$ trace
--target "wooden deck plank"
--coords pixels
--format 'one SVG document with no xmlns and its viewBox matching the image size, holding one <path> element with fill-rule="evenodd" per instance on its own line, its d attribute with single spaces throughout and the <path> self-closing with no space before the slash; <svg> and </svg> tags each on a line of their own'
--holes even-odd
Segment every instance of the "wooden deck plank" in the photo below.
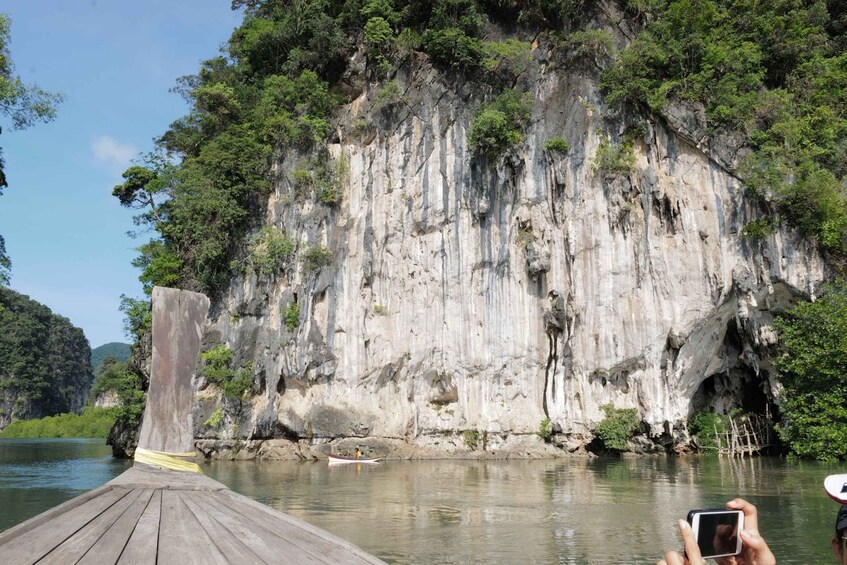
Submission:
<svg viewBox="0 0 847 565">
<path fill-rule="evenodd" d="M 321 563 L 376 563 L 380 564 L 384 562 L 365 552 L 353 544 L 328 532 L 301 520 L 275 510 L 265 505 L 228 490 L 216 493 L 215 498 L 227 508 L 239 514 L 242 520 L 251 522 L 283 538 L 292 544 L 300 548 L 304 555 L 316 556 Z"/>
<path fill-rule="evenodd" d="M 155 491 L 149 489 L 137 490 L 138 495 L 131 505 L 114 523 L 108 530 L 91 548 L 76 565 L 113 565 L 117 562 L 134 530 L 140 518 L 145 511 Z"/>
<path fill-rule="evenodd" d="M 128 508 L 133 504 L 140 494 L 139 490 L 131 490 L 122 498 L 97 516 L 73 534 L 47 555 L 39 561 L 39 565 L 65 565 L 79 561 L 123 515 Z M 126 541 L 126 537 L 122 542 Z"/>
<path fill-rule="evenodd" d="M 0 548 L 14 538 L 43 524 L 97 497 L 107 490 L 111 490 L 111 486 L 107 484 L 76 497 L 31 518 L 11 528 L 0 533 Z"/>
<path fill-rule="evenodd" d="M 128 494 L 128 490 L 116 488 L 111 488 L 102 490 L 96 497 L 89 499 L 77 506 L 71 506 L 70 510 L 53 516 L 50 520 L 41 522 L 35 527 L 26 531 L 22 532 L 7 543 L 0 545 L 0 554 L 4 564 L 34 563 L 50 552 L 88 523 Z"/>
<path fill-rule="evenodd" d="M 159 530 L 159 547 L 157 565 L 207 565 L 213 563 L 227 565 L 228 561 L 217 549 L 200 524 L 179 497 L 178 491 L 163 490 L 162 495 L 161 516 Z"/>
<path fill-rule="evenodd" d="M 278 523 L 276 528 L 268 528 L 266 524 L 258 523 L 246 518 L 241 514 L 227 507 L 219 498 L 218 494 L 205 493 L 195 498 L 206 512 L 210 514 L 225 527 L 250 544 L 252 550 L 271 563 L 278 562 L 280 555 L 285 555 L 287 559 L 306 565 L 327 563 L 318 549 L 316 553 L 306 552 L 299 546 L 286 539 L 281 532 L 286 526 Z"/>
<path fill-rule="evenodd" d="M 318 540 L 313 539 L 311 545 L 296 541 L 292 541 L 291 528 L 290 524 L 279 522 L 269 522 L 263 514 L 247 511 L 243 508 L 233 509 L 230 500 L 223 500 L 219 493 L 205 497 L 204 502 L 210 509 L 214 509 L 226 518 L 226 523 L 231 527 L 240 528 L 253 533 L 258 542 L 263 544 L 275 555 L 283 555 L 295 562 L 311 565 L 322 563 L 327 563 L 323 543 Z"/>
<path fill-rule="evenodd" d="M 155 490 L 150 500 L 138 521 L 117 563 L 127 565 L 155 565 L 158 551 L 158 538 L 161 510 L 162 490 Z"/>
<path fill-rule="evenodd" d="M 136 464 L 136 466 L 126 471 L 106 484 L 126 488 L 182 490 L 227 490 L 227 486 L 204 475 L 190 472 L 180 472 L 161 469 L 145 465 Z"/>
<path fill-rule="evenodd" d="M 278 562 L 280 553 L 274 555 L 269 551 L 265 552 L 265 559 L 259 555 L 266 546 L 262 539 L 243 527 L 231 528 L 227 526 L 237 523 L 216 512 L 214 508 L 202 504 L 200 499 L 206 494 L 195 491 L 181 491 L 178 496 L 194 515 L 205 531 L 209 538 L 213 540 L 219 551 L 232 563 L 236 562 L 242 565 L 268 565 Z"/>
</svg>

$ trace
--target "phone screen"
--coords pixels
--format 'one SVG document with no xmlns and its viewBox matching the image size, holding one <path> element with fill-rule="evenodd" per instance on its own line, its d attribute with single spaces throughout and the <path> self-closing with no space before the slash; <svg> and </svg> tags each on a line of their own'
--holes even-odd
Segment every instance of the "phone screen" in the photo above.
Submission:
<svg viewBox="0 0 847 565">
<path fill-rule="evenodd" d="M 707 511 L 697 511 L 694 522 L 695 535 L 703 558 L 735 555 L 739 553 L 740 549 L 738 534 L 742 513 L 738 511 L 705 510 Z"/>
</svg>

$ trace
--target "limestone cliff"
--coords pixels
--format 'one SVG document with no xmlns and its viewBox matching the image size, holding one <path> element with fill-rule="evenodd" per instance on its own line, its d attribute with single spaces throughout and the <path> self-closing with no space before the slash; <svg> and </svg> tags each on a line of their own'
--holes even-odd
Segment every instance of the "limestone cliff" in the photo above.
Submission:
<svg viewBox="0 0 847 565">
<path fill-rule="evenodd" d="M 534 438 L 546 410 L 561 443 L 572 450 L 589 443 L 605 404 L 637 409 L 649 439 L 667 446 L 686 439 L 684 420 L 696 410 L 742 407 L 755 411 L 773 410 L 780 399 L 769 357 L 774 346 L 773 315 L 800 297 L 813 297 L 828 268 L 817 248 L 786 227 L 760 239 L 741 237 L 741 227 L 760 216 L 759 205 L 748 199 L 734 171 L 744 150 L 732 136 L 708 137 L 700 109 L 678 105 L 642 121 L 606 106 L 592 65 L 557 58 L 543 42 L 533 44 L 531 62 L 515 80 L 535 98 L 525 141 L 497 156 L 478 154 L 467 143 L 473 116 L 489 94 L 485 88 L 436 70 L 424 54 L 415 54 L 391 78 L 400 89 L 393 97 L 377 96 L 386 83 L 365 82 L 360 61 L 354 58 L 344 79 L 355 96 L 339 115 L 327 153 L 344 189 L 340 203 L 331 206 L 298 194 L 295 172 L 315 156 L 289 151 L 276 163 L 276 183 L 257 227 L 270 226 L 295 237 L 299 258 L 279 276 L 239 275 L 213 306 L 207 344 L 227 343 L 240 366 L 253 368 L 253 395 L 241 406 L 220 398 L 217 388 L 200 380 L 195 422 L 203 423 L 222 405 L 222 423 L 197 427 L 198 438 L 288 439 L 383 438 L 436 449 L 465 447 L 468 438 L 484 437 L 487 450 L 506 449 L 521 438 Z M 557 361 L 546 376 L 550 350 L 543 320 L 551 289 L 559 292 L 567 306 Z M 603 170 L 597 152 L 621 143 L 631 131 L 635 165 L 627 172 Z M 309 268 L 301 252 L 319 244 L 332 253 L 325 265 Z M 300 320 L 289 330 L 281 311 L 296 302 Z M 569 143 L 566 153 L 543 148 L 555 136 Z M 608 26 L 621 44 L 627 39 L 620 31 Z"/>
<path fill-rule="evenodd" d="M 0 286 L 0 430 L 15 420 L 37 418 L 71 412 L 80 413 L 84 407 L 93 378 L 90 361 L 90 347 L 81 329 L 72 326 L 68 320 L 51 312 L 49 308 L 13 290 Z"/>
</svg>

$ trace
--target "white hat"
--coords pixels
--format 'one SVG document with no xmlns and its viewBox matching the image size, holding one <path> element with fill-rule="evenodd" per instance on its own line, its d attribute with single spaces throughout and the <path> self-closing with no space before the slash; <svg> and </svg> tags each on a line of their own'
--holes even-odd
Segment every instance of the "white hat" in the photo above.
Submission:
<svg viewBox="0 0 847 565">
<path fill-rule="evenodd" d="M 836 501 L 843 504 L 847 504 L 847 474 L 836 474 L 827 476 L 824 482 L 824 487 L 828 495 Z"/>
</svg>

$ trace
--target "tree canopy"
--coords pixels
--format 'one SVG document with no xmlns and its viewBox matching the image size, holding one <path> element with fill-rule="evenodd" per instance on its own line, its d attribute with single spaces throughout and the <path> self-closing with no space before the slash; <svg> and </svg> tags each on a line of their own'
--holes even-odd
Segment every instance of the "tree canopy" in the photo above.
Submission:
<svg viewBox="0 0 847 565">
<path fill-rule="evenodd" d="M 847 63 L 847 17 L 841 0 L 626 0 L 622 3 L 640 31 L 600 80 L 609 103 L 623 103 L 634 109 L 661 115 L 672 101 L 704 106 L 709 133 L 733 132 L 740 133 L 751 153 L 737 171 L 748 192 L 779 218 L 787 220 L 830 251 L 847 255 L 847 205 L 844 187 L 847 182 Z"/>
<path fill-rule="evenodd" d="M 781 437 L 798 456 L 828 460 L 847 459 L 847 355 L 847 285 L 841 281 L 825 289 L 823 295 L 814 302 L 800 302 L 776 322 L 779 330 L 781 355 L 776 359 L 784 388 L 780 407 L 783 419 L 779 432 Z"/>
<path fill-rule="evenodd" d="M 126 361 L 130 358 L 131 348 L 129 344 L 118 342 L 110 342 L 92 349 L 91 354 L 91 365 L 95 376 L 99 374 L 100 370 L 100 365 L 109 357 L 122 361 Z"/>
</svg>

